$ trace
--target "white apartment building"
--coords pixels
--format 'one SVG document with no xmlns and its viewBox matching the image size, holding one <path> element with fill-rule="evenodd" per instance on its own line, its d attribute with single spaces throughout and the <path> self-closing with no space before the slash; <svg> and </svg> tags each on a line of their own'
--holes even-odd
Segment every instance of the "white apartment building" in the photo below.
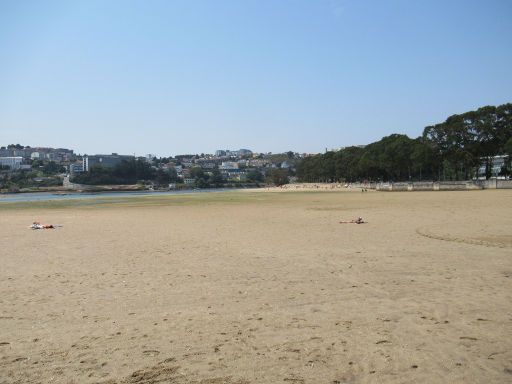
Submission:
<svg viewBox="0 0 512 384">
<path fill-rule="evenodd" d="M 17 170 L 21 168 L 21 164 L 24 157 L 18 156 L 14 157 L 0 157 L 0 165 L 4 166 L 8 166 L 11 170 Z"/>
<path fill-rule="evenodd" d="M 220 166 L 219 167 L 220 170 L 224 170 L 239 169 L 239 165 L 237 162 L 233 162 L 227 161 L 229 162 L 222 162 Z"/>
</svg>

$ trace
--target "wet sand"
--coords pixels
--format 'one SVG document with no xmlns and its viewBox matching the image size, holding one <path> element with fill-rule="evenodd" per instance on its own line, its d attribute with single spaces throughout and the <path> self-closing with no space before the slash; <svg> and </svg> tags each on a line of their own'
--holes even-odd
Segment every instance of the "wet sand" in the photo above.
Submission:
<svg viewBox="0 0 512 384">
<path fill-rule="evenodd" d="M 332 192 L 230 193 L 195 196 L 144 197 L 99 204 L 64 203 L 0 206 L 0 383 L 465 383 L 499 383 L 512 382 L 512 190 L 461 192 L 366 193 L 341 191 Z M 35 220 L 64 226 L 58 229 L 33 231 L 26 228 Z M 360 216 L 369 221 L 364 225 L 338 223 Z"/>
</svg>

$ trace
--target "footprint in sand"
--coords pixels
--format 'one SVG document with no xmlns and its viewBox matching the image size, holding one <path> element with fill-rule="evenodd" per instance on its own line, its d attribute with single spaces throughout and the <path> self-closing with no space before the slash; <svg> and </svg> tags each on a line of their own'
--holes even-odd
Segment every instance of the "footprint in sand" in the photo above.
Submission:
<svg viewBox="0 0 512 384">
<path fill-rule="evenodd" d="M 147 356 L 156 356 L 160 354 L 160 351 L 156 350 L 144 350 L 142 353 Z"/>
</svg>

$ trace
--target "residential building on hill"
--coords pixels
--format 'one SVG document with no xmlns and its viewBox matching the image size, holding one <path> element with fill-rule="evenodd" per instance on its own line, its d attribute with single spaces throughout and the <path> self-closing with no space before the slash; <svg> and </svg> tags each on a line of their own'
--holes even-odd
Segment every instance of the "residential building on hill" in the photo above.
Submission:
<svg viewBox="0 0 512 384">
<path fill-rule="evenodd" d="M 16 170 L 20 169 L 22 164 L 23 158 L 20 156 L 16 156 L 14 157 L 0 157 L 0 165 L 4 167 L 8 166 L 10 170 Z"/>
<path fill-rule="evenodd" d="M 74 175 L 78 173 L 82 173 L 84 170 L 83 166 L 83 162 L 79 162 L 77 163 L 73 163 L 69 165 L 69 173 L 72 175 Z"/>
<path fill-rule="evenodd" d="M 110 155 L 101 155 L 83 156 L 83 171 L 88 172 L 93 166 L 100 166 L 108 168 L 111 168 L 121 163 L 123 160 L 130 161 L 134 159 L 134 155 L 118 155 L 117 153 L 113 153 Z"/>
<path fill-rule="evenodd" d="M 0 157 L 22 157 L 23 159 L 38 160 L 45 160 L 59 162 L 63 162 L 70 161 L 74 156 L 74 151 L 69 149 L 61 148 L 33 147 L 17 148 L 10 147 L 6 148 L 0 148 Z"/>
<path fill-rule="evenodd" d="M 218 150 L 215 152 L 215 156 L 218 157 L 235 157 L 250 156 L 254 153 L 250 150 L 248 149 L 240 149 L 235 151 L 227 150 Z"/>
<path fill-rule="evenodd" d="M 230 162 L 222 162 L 220 166 L 219 165 L 219 169 L 224 170 L 232 170 L 239 169 L 239 164 L 236 162 L 228 161 Z"/>
</svg>

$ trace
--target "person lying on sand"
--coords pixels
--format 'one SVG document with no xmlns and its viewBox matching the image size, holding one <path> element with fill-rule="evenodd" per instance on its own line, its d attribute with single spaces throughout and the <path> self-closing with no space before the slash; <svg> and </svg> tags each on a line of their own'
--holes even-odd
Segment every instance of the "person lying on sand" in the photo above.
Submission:
<svg viewBox="0 0 512 384">
<path fill-rule="evenodd" d="M 358 218 L 353 220 L 347 221 L 340 221 L 340 223 L 349 223 L 362 224 L 366 222 L 361 218 L 363 217 L 358 217 Z"/>
<path fill-rule="evenodd" d="M 38 222 L 33 222 L 33 224 L 28 228 L 33 229 L 54 229 L 57 227 L 51 224 L 42 224 Z"/>
</svg>

